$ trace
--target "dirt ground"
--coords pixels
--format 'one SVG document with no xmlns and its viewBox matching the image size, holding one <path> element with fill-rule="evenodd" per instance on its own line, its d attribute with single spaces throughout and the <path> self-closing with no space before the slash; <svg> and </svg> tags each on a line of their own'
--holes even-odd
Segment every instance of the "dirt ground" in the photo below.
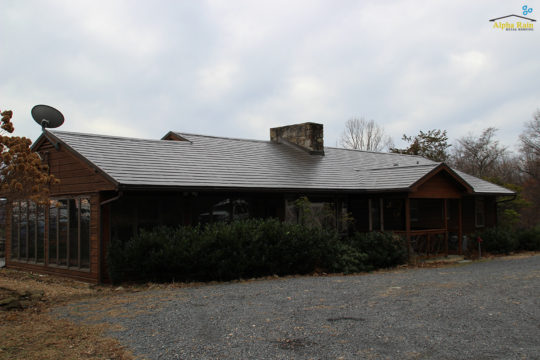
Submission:
<svg viewBox="0 0 540 360">
<path fill-rule="evenodd" d="M 95 287 L 88 284 L 56 277 L 2 269 L 0 273 L 0 299 L 8 295 L 11 290 L 19 293 L 43 291 L 42 299 L 33 299 L 26 308 L 7 311 L 0 311 L 0 359 L 55 359 L 131 359 L 135 358 L 118 341 L 103 336 L 104 325 L 81 326 L 65 320 L 60 320 L 49 315 L 49 309 L 54 306 L 85 298 L 116 294 L 121 297 L 122 291 L 116 291 L 110 287 Z"/>
</svg>

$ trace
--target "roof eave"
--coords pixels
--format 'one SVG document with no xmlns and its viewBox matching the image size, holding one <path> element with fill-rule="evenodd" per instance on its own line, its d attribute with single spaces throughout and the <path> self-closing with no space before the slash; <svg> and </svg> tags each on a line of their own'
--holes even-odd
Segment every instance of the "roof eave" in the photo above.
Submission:
<svg viewBox="0 0 540 360">
<path fill-rule="evenodd" d="M 277 192 L 310 192 L 325 193 L 323 192 L 342 193 L 368 194 L 371 193 L 404 193 L 409 192 L 409 188 L 367 189 L 333 188 L 314 188 L 270 187 L 254 187 L 232 186 L 190 186 L 152 185 L 130 184 L 119 184 L 118 189 L 128 191 L 142 191 L 146 190 L 165 191 L 210 191 L 259 192 Z"/>
</svg>

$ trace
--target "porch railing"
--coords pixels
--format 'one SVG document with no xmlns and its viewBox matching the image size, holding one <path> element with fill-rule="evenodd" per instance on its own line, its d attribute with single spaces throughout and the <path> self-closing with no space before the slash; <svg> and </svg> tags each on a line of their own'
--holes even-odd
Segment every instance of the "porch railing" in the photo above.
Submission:
<svg viewBox="0 0 540 360">
<path fill-rule="evenodd" d="M 395 231 L 393 232 L 406 238 L 408 233 L 410 236 L 409 249 L 420 256 L 426 256 L 426 257 L 443 254 L 448 254 L 447 229 L 426 229 L 424 230 L 412 230 L 407 233 L 407 231 Z"/>
</svg>

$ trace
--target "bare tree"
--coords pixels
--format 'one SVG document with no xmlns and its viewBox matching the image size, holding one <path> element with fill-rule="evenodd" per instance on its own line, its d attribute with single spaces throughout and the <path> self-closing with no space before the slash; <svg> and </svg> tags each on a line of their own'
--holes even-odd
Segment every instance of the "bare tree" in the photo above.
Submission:
<svg viewBox="0 0 540 360">
<path fill-rule="evenodd" d="M 538 181 L 540 181 L 540 110 L 538 110 L 531 121 L 527 122 L 525 125 L 525 129 L 520 136 L 521 146 L 520 148 L 522 156 L 522 170 L 529 176 Z"/>
<path fill-rule="evenodd" d="M 498 141 L 494 137 L 497 129 L 493 127 L 489 127 L 483 131 L 479 138 L 471 135 L 458 139 L 453 152 L 452 160 L 453 166 L 460 170 L 479 177 L 498 177 L 498 169 L 503 160 L 509 155 L 506 147 L 500 145 Z"/>
<path fill-rule="evenodd" d="M 345 124 L 345 129 L 341 137 L 341 144 L 344 148 L 372 151 L 381 151 L 393 147 L 393 142 L 391 138 L 384 133 L 384 129 L 380 126 L 376 124 L 374 120 L 367 121 L 364 117 L 360 118 L 350 118 Z"/>
<path fill-rule="evenodd" d="M 526 123 L 524 131 L 520 134 L 520 140 L 521 144 L 520 149 L 521 156 L 520 167 L 525 176 L 525 180 L 523 184 L 523 198 L 529 202 L 529 206 L 522 211 L 522 221 L 525 226 L 534 226 L 540 223 L 540 204 L 538 200 L 540 197 L 540 110 L 537 110 L 532 120 Z"/>
</svg>

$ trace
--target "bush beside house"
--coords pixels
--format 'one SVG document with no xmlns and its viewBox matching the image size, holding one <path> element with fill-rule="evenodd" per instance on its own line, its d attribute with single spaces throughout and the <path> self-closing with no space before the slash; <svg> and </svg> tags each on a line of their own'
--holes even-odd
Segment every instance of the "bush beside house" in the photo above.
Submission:
<svg viewBox="0 0 540 360">
<path fill-rule="evenodd" d="M 216 223 L 201 227 L 158 227 L 151 231 L 142 231 L 128 242 L 112 241 L 109 246 L 108 262 L 111 281 L 118 282 L 129 280 L 150 281 L 194 281 L 227 280 L 272 275 L 304 274 L 317 271 L 350 273 L 394 266 L 406 262 L 406 247 L 403 241 L 389 233 L 355 234 L 351 237 L 341 238 L 337 231 L 294 224 L 283 223 L 275 219 L 263 220 L 250 219 L 225 223 Z"/>
<path fill-rule="evenodd" d="M 486 229 L 475 234 L 473 238 L 480 238 L 482 241 L 482 249 L 488 253 L 499 254 L 508 254 L 517 251 L 540 251 L 540 225 L 534 228 L 515 230 L 505 226 Z"/>
</svg>

